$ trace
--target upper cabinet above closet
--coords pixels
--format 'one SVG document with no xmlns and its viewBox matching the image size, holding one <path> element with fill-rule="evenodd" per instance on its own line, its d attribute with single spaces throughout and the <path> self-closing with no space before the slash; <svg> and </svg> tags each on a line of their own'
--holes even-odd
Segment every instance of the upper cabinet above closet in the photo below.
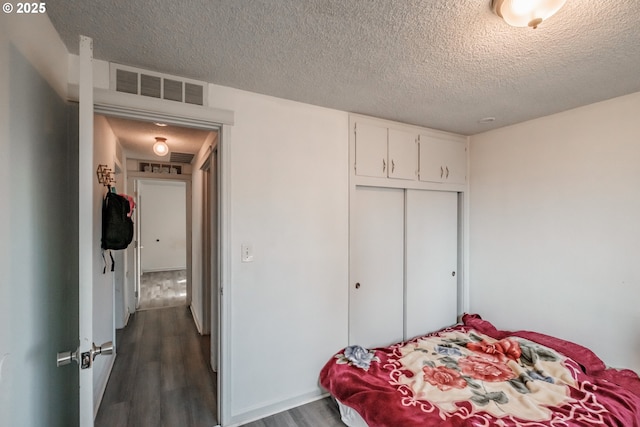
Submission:
<svg viewBox="0 0 640 427">
<path fill-rule="evenodd" d="M 351 152 L 352 172 L 355 184 L 385 187 L 435 189 L 463 191 L 466 185 L 467 158 L 466 153 L 466 137 L 419 127 L 356 115 L 351 116 L 352 135 Z"/>
<path fill-rule="evenodd" d="M 355 140 L 355 170 L 357 175 L 362 176 L 399 179 L 412 180 L 417 179 L 418 156 L 417 134 L 394 129 L 362 121 L 356 123 L 354 128 Z"/>
<path fill-rule="evenodd" d="M 442 183 L 465 184 L 466 178 L 466 145 L 464 141 L 458 141 L 440 138 L 424 134 L 420 134 L 419 139 L 419 165 L 420 163 L 419 177 L 420 181 Z"/>
</svg>

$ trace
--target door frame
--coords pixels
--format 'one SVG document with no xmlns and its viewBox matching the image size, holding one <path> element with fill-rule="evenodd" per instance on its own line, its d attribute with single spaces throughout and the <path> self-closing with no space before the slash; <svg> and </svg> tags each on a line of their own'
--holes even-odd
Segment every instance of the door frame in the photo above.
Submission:
<svg viewBox="0 0 640 427">
<path fill-rule="evenodd" d="M 212 258 L 213 246 L 212 235 L 214 224 L 211 220 L 213 211 L 212 188 L 211 181 L 212 177 L 211 156 L 211 150 L 210 150 L 200 166 L 194 165 L 203 173 L 202 186 L 202 202 L 201 211 L 193 214 L 200 215 L 202 222 L 202 233 L 204 237 L 201 241 L 201 259 L 202 265 L 201 284 L 202 324 L 202 334 L 210 334 L 213 332 L 212 323 L 213 318 L 211 300 L 213 277 Z M 211 339 L 213 345 L 213 335 Z"/>
<path fill-rule="evenodd" d="M 230 365 L 230 301 L 229 292 L 223 292 L 226 284 L 230 283 L 231 271 L 230 247 L 231 243 L 230 208 L 230 174 L 230 143 L 229 139 L 230 125 L 212 121 L 208 123 L 202 120 L 198 120 L 197 128 L 206 130 L 217 131 L 218 135 L 215 148 L 218 154 L 216 167 L 218 212 L 217 213 L 217 254 L 218 266 L 217 270 L 218 286 L 218 296 L 216 329 L 217 343 L 216 349 L 217 373 L 217 419 L 220 425 L 226 425 L 230 411 L 230 397 L 229 371 L 226 367 Z M 94 113 L 106 116 L 113 116 L 141 121 L 163 122 L 171 125 L 195 128 L 191 122 L 182 120 L 182 116 L 174 116 L 161 112 L 155 117 L 152 111 L 146 110 L 142 112 L 143 116 L 137 115 L 135 110 L 120 107 L 116 105 L 102 104 L 95 100 L 94 107 Z M 187 201 L 188 207 L 188 220 L 191 214 L 191 182 L 188 181 Z M 141 177 L 135 177 L 127 174 L 127 180 L 132 179 L 137 180 Z M 213 320 L 210 315 L 210 329 L 213 325 Z M 187 296 L 190 304 L 190 291 Z"/>
<path fill-rule="evenodd" d="M 192 185 L 191 178 L 185 178 L 184 176 L 171 174 L 154 177 L 140 176 L 138 172 L 130 173 L 127 177 L 127 194 L 134 194 L 136 206 L 135 211 L 133 257 L 127 256 L 127 259 L 133 259 L 133 288 L 136 292 L 134 300 L 135 302 L 134 309 L 131 313 L 138 311 L 140 303 L 141 283 L 142 269 L 141 264 L 142 215 L 142 211 L 144 207 L 143 198 L 140 189 L 141 182 L 157 182 L 161 181 L 180 182 L 185 183 L 185 200 L 184 200 L 186 211 L 185 233 L 186 249 L 186 265 L 187 287 L 186 303 L 187 307 L 191 304 L 192 270 Z M 126 267 L 129 272 L 130 270 L 128 263 Z"/>
<path fill-rule="evenodd" d="M 220 219 L 220 190 L 219 186 L 220 178 L 219 173 L 221 169 L 219 161 L 218 150 L 219 137 L 217 137 L 210 146 L 207 155 L 203 157 L 200 165 L 194 165 L 203 173 L 202 208 L 203 234 L 208 237 L 202 241 L 203 279 L 201 283 L 202 287 L 202 310 L 205 316 L 209 315 L 209 330 L 202 333 L 211 333 L 211 352 L 210 363 L 214 372 L 218 372 L 218 364 L 220 348 L 220 331 L 219 322 L 221 286 L 220 266 L 221 262 L 220 254 L 221 248 L 220 234 L 221 230 Z M 204 319 L 203 324 L 208 322 Z"/>
<path fill-rule="evenodd" d="M 80 100 L 81 85 L 70 83 L 68 95 L 70 101 L 80 101 L 80 109 L 84 107 L 90 112 L 92 124 L 93 113 L 144 121 L 163 122 L 172 125 L 218 131 L 218 213 L 219 298 L 217 331 L 219 339 L 218 355 L 217 396 L 217 419 L 221 425 L 228 425 L 231 412 L 231 403 L 229 399 L 231 394 L 230 374 L 231 304 L 230 292 L 224 290 L 231 284 L 231 170 L 231 130 L 234 120 L 234 111 L 189 105 L 185 105 L 116 92 L 94 87 L 93 80 L 93 42 L 90 38 L 81 36 L 80 74 L 79 79 L 84 89 L 82 99 Z M 80 188 L 80 197 L 91 197 L 92 192 L 90 187 L 93 177 L 93 162 L 82 161 L 92 156 L 80 156 L 79 174 Z M 90 285 L 84 285 L 85 293 L 80 295 L 80 304 L 92 304 L 93 284 L 91 273 L 91 264 L 81 258 L 79 281 Z M 83 369 L 80 381 L 81 387 L 84 391 L 80 394 L 80 399 L 89 399 L 93 409 L 93 395 L 85 390 L 93 390 L 93 374 Z M 80 211 L 80 234 L 92 235 L 91 215 Z M 93 141 L 93 125 L 90 129 L 80 130 L 80 141 Z M 93 413 L 80 417 L 80 427 L 93 426 Z M 79 236 L 80 252 L 87 246 L 82 244 L 83 240 Z M 86 146 L 93 152 L 93 144 L 81 144 Z M 90 333 L 92 325 L 86 325 Z M 85 89 L 93 86 L 93 91 Z"/>
</svg>

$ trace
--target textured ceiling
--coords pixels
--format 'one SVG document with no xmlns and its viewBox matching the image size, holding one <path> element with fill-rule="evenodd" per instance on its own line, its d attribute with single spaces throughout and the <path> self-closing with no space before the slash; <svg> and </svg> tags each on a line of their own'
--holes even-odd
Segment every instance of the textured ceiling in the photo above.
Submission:
<svg viewBox="0 0 640 427">
<path fill-rule="evenodd" d="M 472 134 L 634 92 L 640 91 L 640 0 L 568 0 L 559 13 L 535 29 L 510 27 L 491 12 L 491 0 L 154 0 L 138 1 L 102 0 L 57 0 L 46 3 L 50 18 L 71 52 L 76 53 L 79 33 L 94 38 L 94 57 L 101 59 L 317 105 L 466 134 Z M 492 115 L 496 121 L 481 125 L 477 120 Z"/>
</svg>

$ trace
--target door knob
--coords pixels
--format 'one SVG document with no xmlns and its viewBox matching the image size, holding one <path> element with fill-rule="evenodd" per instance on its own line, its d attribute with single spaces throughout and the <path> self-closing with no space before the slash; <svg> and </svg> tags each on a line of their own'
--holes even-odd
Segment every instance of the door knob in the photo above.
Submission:
<svg viewBox="0 0 640 427">
<path fill-rule="evenodd" d="M 110 341 L 104 343 L 100 346 L 96 346 L 93 342 L 91 352 L 92 358 L 93 361 L 97 355 L 108 355 L 113 354 L 113 348 L 114 350 L 113 343 Z"/>
<path fill-rule="evenodd" d="M 82 369 L 90 368 L 97 355 L 101 355 L 113 354 L 113 343 L 110 340 L 97 347 L 93 342 L 91 348 L 88 352 L 84 352 L 79 355 L 79 348 L 74 351 L 70 351 L 57 353 L 57 367 L 63 366 L 69 364 L 73 361 L 80 364 Z"/>
<path fill-rule="evenodd" d="M 73 361 L 78 362 L 78 350 L 74 350 L 76 351 L 61 352 L 57 353 L 57 367 L 60 367 L 69 364 Z"/>
</svg>

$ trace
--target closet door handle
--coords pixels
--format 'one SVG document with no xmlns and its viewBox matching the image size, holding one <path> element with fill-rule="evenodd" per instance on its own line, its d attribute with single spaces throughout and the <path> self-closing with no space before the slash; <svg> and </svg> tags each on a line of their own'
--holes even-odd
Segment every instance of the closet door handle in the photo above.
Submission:
<svg viewBox="0 0 640 427">
<path fill-rule="evenodd" d="M 385 159 L 381 159 L 383 160 L 383 174 L 386 170 L 386 163 Z"/>
<path fill-rule="evenodd" d="M 444 170 L 442 166 L 441 166 L 440 170 L 441 168 L 441 173 L 440 177 L 443 178 L 444 172 Z"/>
<path fill-rule="evenodd" d="M 392 167 L 391 172 L 393 173 L 395 169 L 395 163 L 393 159 L 392 160 Z"/>
<path fill-rule="evenodd" d="M 447 165 L 446 169 L 446 173 L 445 178 L 449 179 L 448 178 L 449 174 L 449 170 Z"/>
</svg>

